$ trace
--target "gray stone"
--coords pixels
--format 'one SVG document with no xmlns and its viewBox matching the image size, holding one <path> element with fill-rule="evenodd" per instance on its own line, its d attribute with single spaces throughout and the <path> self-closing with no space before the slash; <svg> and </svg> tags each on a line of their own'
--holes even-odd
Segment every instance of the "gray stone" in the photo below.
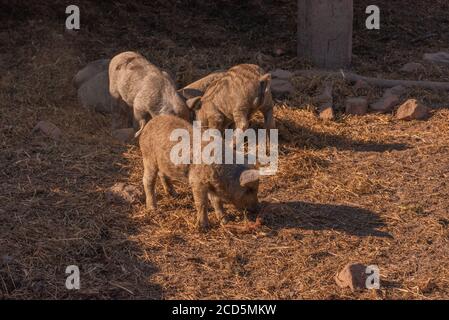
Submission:
<svg viewBox="0 0 449 320">
<path fill-rule="evenodd" d="M 401 86 L 395 86 L 395 87 L 385 90 L 385 91 L 381 99 L 380 99 L 376 102 L 370 105 L 370 108 L 375 111 L 384 113 L 392 111 L 394 107 L 398 105 L 400 101 L 401 95 L 405 93 L 406 89 L 405 87 Z"/>
<path fill-rule="evenodd" d="M 291 82 L 287 80 L 275 79 L 273 79 L 271 83 L 271 91 L 274 97 L 278 98 L 282 98 L 288 96 L 289 96 L 294 92 L 294 88 Z"/>
<path fill-rule="evenodd" d="M 109 92 L 109 79 L 108 70 L 104 70 L 92 76 L 92 78 L 85 80 L 79 88 L 78 91 L 78 100 L 81 105 L 86 108 L 94 110 L 101 113 L 110 113 L 118 111 L 117 108 L 117 104 L 112 103 L 112 98 Z"/>
<path fill-rule="evenodd" d="M 434 63 L 440 65 L 449 65 L 449 53 L 447 52 L 439 52 L 435 53 L 427 53 L 423 55 L 423 59 L 432 63 Z"/>
<path fill-rule="evenodd" d="M 55 140 L 59 140 L 62 134 L 62 131 L 54 124 L 48 121 L 41 121 L 37 123 L 37 125 L 32 129 L 32 133 L 40 132 L 49 137 Z"/>
<path fill-rule="evenodd" d="M 419 63 L 413 62 L 412 62 L 405 64 L 400 70 L 401 72 L 410 73 L 415 73 L 424 71 L 425 69 L 423 65 Z"/>
<path fill-rule="evenodd" d="M 278 79 L 289 80 L 293 77 L 293 73 L 287 70 L 281 69 L 275 69 L 274 71 L 270 72 L 273 79 Z"/>
<path fill-rule="evenodd" d="M 368 102 L 366 98 L 360 97 L 357 97 L 353 98 L 347 98 L 345 106 L 345 110 L 347 114 L 358 115 L 363 115 L 367 113 L 368 107 Z"/>
</svg>

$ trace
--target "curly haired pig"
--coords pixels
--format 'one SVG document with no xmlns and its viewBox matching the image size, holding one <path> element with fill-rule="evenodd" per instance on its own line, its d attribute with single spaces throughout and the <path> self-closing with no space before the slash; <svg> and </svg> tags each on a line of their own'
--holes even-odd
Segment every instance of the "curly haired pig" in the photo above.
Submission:
<svg viewBox="0 0 449 320">
<path fill-rule="evenodd" d="M 138 53 L 134 52 L 124 52 L 115 56 L 111 61 L 109 65 L 109 88 L 111 96 L 115 99 L 115 103 L 123 106 L 123 102 L 132 109 L 134 117 L 139 129 L 135 135 L 137 137 L 140 135 L 145 125 L 150 118 L 160 114 L 170 114 L 178 116 L 186 120 L 190 120 L 191 113 L 184 100 L 177 91 L 174 82 L 167 72 L 161 70 L 151 63 Z"/>
<path fill-rule="evenodd" d="M 273 102 L 270 88 L 271 82 L 271 75 L 258 66 L 253 64 L 240 64 L 231 68 L 223 74 L 218 73 L 208 85 L 203 96 L 195 97 L 186 101 L 190 108 L 196 111 L 196 118 L 201 121 L 203 127 L 218 129 L 222 132 L 233 124 L 244 132 L 248 127 L 250 118 L 257 110 L 262 112 L 264 116 L 264 124 L 266 129 L 274 129 L 275 125 L 273 114 Z"/>
<path fill-rule="evenodd" d="M 170 152 L 178 142 L 169 140 L 174 129 L 186 129 L 189 133 L 192 146 L 192 125 L 183 119 L 170 115 L 160 115 L 150 120 L 143 130 L 139 139 L 143 160 L 144 169 L 143 182 L 146 198 L 147 209 L 152 210 L 156 209 L 155 183 L 158 175 L 165 191 L 170 194 L 174 193 L 170 180 L 175 180 L 189 183 L 192 190 L 197 212 L 197 228 L 202 229 L 207 228 L 208 224 L 207 208 L 209 199 L 219 220 L 224 224 L 225 220 L 223 202 L 230 203 L 239 209 L 256 210 L 258 205 L 259 172 L 248 165 L 240 164 L 176 164 L 170 160 Z"/>
</svg>

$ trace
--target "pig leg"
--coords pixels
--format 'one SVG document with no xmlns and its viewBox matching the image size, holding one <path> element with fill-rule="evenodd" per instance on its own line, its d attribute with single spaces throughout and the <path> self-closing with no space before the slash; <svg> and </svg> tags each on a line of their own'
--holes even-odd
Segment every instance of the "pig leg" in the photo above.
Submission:
<svg viewBox="0 0 449 320">
<path fill-rule="evenodd" d="M 207 196 L 208 193 L 206 188 L 204 186 L 192 185 L 192 190 L 195 204 L 197 211 L 197 216 L 196 227 L 200 230 L 204 230 L 208 228 L 209 224 L 207 213 L 207 205 L 208 201 Z"/>
<path fill-rule="evenodd" d="M 248 118 L 246 112 L 243 112 L 240 107 L 239 109 L 238 107 L 237 111 L 234 112 L 233 116 L 236 128 L 240 129 L 244 132 L 249 127 L 249 123 Z"/>
<path fill-rule="evenodd" d="M 165 192 L 171 196 L 173 197 L 177 197 L 177 194 L 173 187 L 173 186 L 168 178 L 168 177 L 161 173 L 159 173 L 159 177 L 162 184 Z"/>
<path fill-rule="evenodd" d="M 137 104 L 138 105 L 134 105 L 133 111 L 134 115 L 134 118 L 138 125 L 138 130 L 135 135 L 136 138 L 140 135 L 147 122 L 147 113 L 141 106 Z"/>
<path fill-rule="evenodd" d="M 225 216 L 223 204 L 219 197 L 216 194 L 209 192 L 208 195 L 210 201 L 213 207 L 216 214 L 217 218 L 221 224 L 225 224 L 227 222 L 227 218 Z"/>
<path fill-rule="evenodd" d="M 235 124 L 236 129 L 238 129 L 242 130 L 242 134 L 249 126 L 249 124 L 246 113 L 241 110 L 241 108 L 239 108 L 234 112 L 233 116 Z M 232 145 L 236 145 L 237 142 L 240 135 L 237 131 L 235 131 L 233 137 Z"/>
<path fill-rule="evenodd" d="M 156 210 L 157 207 L 155 189 L 156 179 L 158 174 L 158 170 L 156 166 L 148 160 L 144 160 L 144 169 L 143 182 L 146 198 L 146 208 L 149 210 Z"/>
<path fill-rule="evenodd" d="M 272 108 L 262 111 L 263 112 L 264 120 L 264 125 L 266 130 L 275 129 L 275 123 L 273 115 L 273 109 Z"/>
</svg>

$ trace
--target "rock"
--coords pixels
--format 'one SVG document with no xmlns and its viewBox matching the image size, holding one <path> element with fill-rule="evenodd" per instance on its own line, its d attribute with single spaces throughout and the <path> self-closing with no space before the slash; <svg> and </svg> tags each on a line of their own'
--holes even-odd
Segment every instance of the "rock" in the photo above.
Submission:
<svg viewBox="0 0 449 320">
<path fill-rule="evenodd" d="M 353 293 L 354 291 L 366 289 L 366 281 L 368 276 L 366 273 L 366 266 L 357 262 L 356 264 L 347 264 L 343 269 L 343 270 L 336 274 L 335 279 L 337 285 L 341 288 L 345 288 L 349 287 Z"/>
<path fill-rule="evenodd" d="M 77 89 L 80 88 L 82 84 L 91 79 L 99 73 L 104 71 L 108 71 L 110 60 L 111 59 L 100 59 L 91 62 L 88 64 L 83 68 L 74 76 L 73 80 L 73 84 Z"/>
<path fill-rule="evenodd" d="M 347 98 L 345 106 L 345 110 L 347 114 L 358 115 L 363 115 L 367 113 L 368 107 L 368 102 L 366 98 L 360 97 L 357 97 L 353 98 Z"/>
<path fill-rule="evenodd" d="M 106 193 L 106 198 L 109 202 L 114 203 L 127 203 L 131 204 L 140 202 L 140 198 L 142 197 L 142 192 L 136 187 L 131 185 L 127 185 L 124 183 L 115 183 Z"/>
<path fill-rule="evenodd" d="M 333 89 L 333 82 L 329 81 L 324 82 L 321 90 L 321 94 L 313 97 L 312 98 L 313 103 L 318 106 L 319 118 L 323 120 L 332 120 L 336 117 L 334 116 L 333 103 L 333 97 L 332 93 Z"/>
<path fill-rule="evenodd" d="M 383 97 L 375 103 L 371 104 L 370 107 L 373 110 L 379 112 L 385 112 L 385 113 L 390 111 L 400 102 L 400 98 L 397 96 L 393 95 L 391 96 Z"/>
<path fill-rule="evenodd" d="M 423 65 L 419 63 L 413 62 L 412 62 L 405 64 L 400 70 L 401 72 L 410 73 L 414 73 L 422 71 L 426 70 L 425 69 Z"/>
<path fill-rule="evenodd" d="M 427 53 L 423 55 L 423 59 L 430 62 L 440 65 L 449 65 L 449 53 L 447 52 L 439 52 L 437 53 Z"/>
<path fill-rule="evenodd" d="M 273 79 L 278 79 L 289 80 L 293 77 L 293 73 L 287 70 L 279 69 L 275 69 L 274 71 L 270 72 Z"/>
<path fill-rule="evenodd" d="M 401 95 L 406 92 L 406 88 L 402 86 L 395 86 L 395 87 L 385 90 L 385 91 L 381 99 L 380 99 L 376 102 L 370 105 L 370 108 L 375 111 L 385 113 L 391 111 L 395 106 L 399 104 Z"/>
<path fill-rule="evenodd" d="M 396 95 L 400 96 L 404 94 L 405 93 L 407 89 L 403 86 L 400 85 L 393 87 L 389 89 L 385 90 L 385 94 L 388 95 Z"/>
<path fill-rule="evenodd" d="M 428 108 L 421 103 L 414 99 L 409 99 L 403 104 L 399 107 L 396 114 L 396 118 L 400 120 L 406 120 L 423 119 L 427 117 L 429 112 Z"/>
<path fill-rule="evenodd" d="M 271 83 L 271 91 L 274 97 L 278 98 L 282 98 L 290 95 L 294 92 L 294 88 L 290 81 L 286 80 L 278 79 L 273 79 Z"/>
<path fill-rule="evenodd" d="M 319 114 L 319 118 L 323 120 L 333 120 L 335 118 L 334 113 L 332 106 L 325 108 L 320 111 Z"/>
<path fill-rule="evenodd" d="M 126 128 L 122 129 L 119 129 L 115 130 L 112 132 L 112 136 L 116 139 L 124 143 L 127 143 L 133 140 L 134 138 L 135 132 L 133 128 Z"/>
<path fill-rule="evenodd" d="M 31 133 L 35 133 L 39 131 L 40 132 L 49 137 L 56 140 L 59 140 L 61 136 L 62 132 L 56 125 L 48 121 L 41 121 L 37 123 L 37 125 L 32 129 Z"/>
<path fill-rule="evenodd" d="M 104 70 L 94 75 L 89 79 L 85 80 L 81 85 L 78 90 L 78 100 L 81 105 L 86 108 L 94 110 L 101 113 L 110 113 L 118 111 L 117 104 L 112 103 L 112 98 L 109 92 L 109 79 L 108 70 Z"/>
<path fill-rule="evenodd" d="M 370 84 L 364 80 L 357 80 L 353 87 L 354 90 L 367 89 L 371 88 Z"/>
</svg>

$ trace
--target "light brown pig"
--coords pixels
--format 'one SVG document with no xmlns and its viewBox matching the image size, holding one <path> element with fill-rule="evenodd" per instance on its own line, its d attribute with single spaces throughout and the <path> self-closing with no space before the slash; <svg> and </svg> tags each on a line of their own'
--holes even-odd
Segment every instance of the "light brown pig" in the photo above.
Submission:
<svg viewBox="0 0 449 320">
<path fill-rule="evenodd" d="M 274 129 L 275 125 L 273 115 L 273 102 L 270 89 L 271 77 L 269 73 L 265 73 L 259 66 L 252 64 L 241 64 L 231 68 L 220 77 L 220 73 L 209 84 L 203 95 L 186 101 L 190 108 L 196 110 L 196 118 L 201 121 L 204 127 L 217 129 L 223 132 L 227 128 L 234 124 L 238 128 L 244 131 L 248 128 L 250 119 L 253 114 L 258 111 L 263 112 L 265 123 L 265 129 Z"/>
<path fill-rule="evenodd" d="M 253 210 L 257 208 L 258 203 L 259 171 L 254 169 L 250 165 L 238 164 L 175 164 L 169 155 L 178 141 L 171 141 L 170 136 L 175 129 L 185 129 L 192 140 L 192 125 L 181 118 L 169 115 L 160 115 L 150 120 L 143 130 L 139 140 L 143 159 L 144 170 L 143 181 L 146 197 L 146 207 L 151 210 L 156 209 L 155 182 L 159 176 L 165 191 L 171 194 L 173 190 L 170 180 L 176 180 L 189 183 L 192 190 L 197 211 L 197 226 L 201 229 L 208 227 L 207 207 L 209 199 L 220 221 L 225 221 L 223 202 L 231 203 L 240 209 L 246 209 Z"/>
<path fill-rule="evenodd" d="M 177 91 L 174 82 L 168 74 L 152 64 L 141 55 L 135 52 L 124 52 L 115 56 L 111 61 L 109 67 L 109 89 L 111 95 L 119 105 L 126 105 L 131 108 L 135 120 L 138 126 L 136 137 L 140 135 L 146 123 L 150 118 L 160 114 L 170 114 L 175 115 L 190 121 L 191 113 L 184 100 Z"/>
</svg>

